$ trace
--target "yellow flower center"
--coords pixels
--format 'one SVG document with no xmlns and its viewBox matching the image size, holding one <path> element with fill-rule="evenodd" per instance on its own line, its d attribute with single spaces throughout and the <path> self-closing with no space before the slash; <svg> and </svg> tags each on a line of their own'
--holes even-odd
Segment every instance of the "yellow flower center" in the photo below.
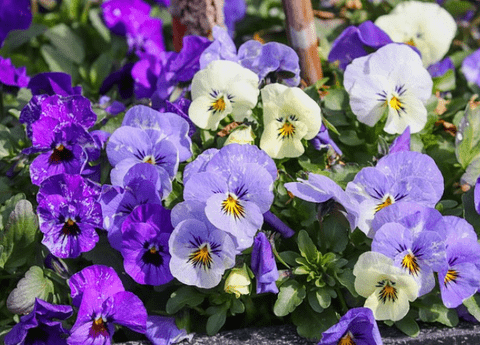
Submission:
<svg viewBox="0 0 480 345">
<path fill-rule="evenodd" d="M 106 327 L 102 318 L 100 317 L 96 319 L 95 319 L 92 324 L 92 327 L 90 328 L 89 335 L 95 338 L 96 337 L 101 334 L 104 335 L 108 335 L 108 331 Z"/>
<path fill-rule="evenodd" d="M 411 46 L 415 47 L 416 45 L 412 37 L 411 39 L 405 42 L 404 43 Z"/>
<path fill-rule="evenodd" d="M 205 269 L 210 268 L 213 261 L 209 248 L 207 243 L 205 243 L 202 245 L 196 250 L 191 253 L 190 253 L 188 262 L 192 262 L 192 263 L 195 268 L 198 264 L 199 265 L 203 266 Z"/>
<path fill-rule="evenodd" d="M 403 105 L 397 97 L 393 96 L 390 100 L 389 103 L 390 107 L 398 111 L 399 109 L 403 108 Z"/>
<path fill-rule="evenodd" d="M 73 220 L 69 218 L 64 224 L 62 228 L 62 234 L 66 236 L 76 236 L 80 233 L 80 229 L 74 220 Z"/>
<path fill-rule="evenodd" d="M 377 284 L 377 287 L 382 287 L 382 288 L 379 293 L 378 298 L 380 302 L 381 300 L 384 304 L 388 301 L 395 302 L 398 298 L 397 289 L 392 285 L 395 285 L 395 283 L 388 280 L 383 280 Z"/>
<path fill-rule="evenodd" d="M 412 254 L 409 253 L 403 258 L 401 263 L 402 267 L 408 270 L 410 274 L 414 275 L 418 275 L 420 268 L 417 262 L 417 258 Z"/>
<path fill-rule="evenodd" d="M 287 138 L 292 138 L 295 133 L 295 129 L 296 129 L 294 125 L 288 121 L 286 121 L 278 130 L 278 136 L 282 138 L 282 139 Z"/>
<path fill-rule="evenodd" d="M 155 158 L 153 156 L 149 155 L 148 155 L 143 158 L 143 162 L 148 163 L 154 165 L 155 165 L 156 161 L 155 163 Z"/>
<path fill-rule="evenodd" d="M 155 254 L 157 251 L 155 247 L 153 247 L 149 249 L 149 251 L 151 254 Z"/>
<path fill-rule="evenodd" d="M 448 270 L 446 276 L 445 274 L 444 283 L 445 287 L 449 282 L 455 282 L 459 275 L 457 271 L 455 270 Z"/>
<path fill-rule="evenodd" d="M 377 205 L 374 211 L 375 213 L 388 206 L 392 205 L 394 201 L 389 195 L 383 202 Z"/>
<path fill-rule="evenodd" d="M 340 340 L 337 345 L 356 345 L 356 344 L 353 339 L 353 336 L 349 330 Z"/>
<path fill-rule="evenodd" d="M 234 197 L 230 194 L 222 203 L 222 210 L 225 214 L 232 215 L 235 219 L 244 218 L 245 216 L 245 211 L 243 206 L 239 203 L 238 199 Z"/>
<path fill-rule="evenodd" d="M 211 105 L 210 110 L 213 110 L 214 113 L 218 112 L 222 112 L 225 111 L 226 107 L 226 104 L 223 96 L 215 100 Z"/>
</svg>

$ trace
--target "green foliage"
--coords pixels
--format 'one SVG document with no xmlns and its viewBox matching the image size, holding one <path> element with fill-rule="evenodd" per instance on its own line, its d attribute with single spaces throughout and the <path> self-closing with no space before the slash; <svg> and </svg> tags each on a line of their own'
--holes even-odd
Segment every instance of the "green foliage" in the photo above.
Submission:
<svg viewBox="0 0 480 345">
<path fill-rule="evenodd" d="M 411 312 L 408 313 L 402 320 L 398 321 L 395 322 L 395 326 L 402 331 L 402 332 L 411 337 L 415 337 L 419 335 L 420 331 L 420 329 Z"/>
<path fill-rule="evenodd" d="M 480 321 L 480 296 L 476 294 L 473 295 L 473 296 L 463 301 L 463 305 L 467 308 L 468 312 L 472 315 L 478 320 Z"/>
<path fill-rule="evenodd" d="M 454 327 L 458 324 L 459 320 L 457 313 L 454 309 L 448 309 L 443 303 L 439 296 L 431 295 L 427 295 L 421 299 L 421 306 L 419 306 L 419 317 L 421 321 L 428 322 L 438 322 L 445 325 L 450 327 Z"/>
<path fill-rule="evenodd" d="M 455 144 L 455 153 L 458 161 L 465 170 L 473 160 L 480 155 L 480 107 L 469 103 L 465 111 L 465 114 L 459 124 Z"/>
<path fill-rule="evenodd" d="M 276 316 L 285 316 L 294 311 L 302 302 L 306 296 L 306 292 L 305 287 L 295 280 L 288 280 L 280 286 L 278 297 L 275 303 L 273 310 Z"/>
<path fill-rule="evenodd" d="M 199 305 L 205 300 L 205 295 L 199 292 L 194 287 L 188 286 L 182 286 L 170 295 L 170 299 L 167 301 L 166 308 L 167 313 L 174 314 L 186 306 L 194 307 Z"/>
<path fill-rule="evenodd" d="M 335 312 L 332 308 L 325 310 L 320 314 L 313 309 L 311 307 L 309 303 L 303 302 L 292 314 L 292 321 L 297 327 L 297 331 L 299 335 L 309 339 L 319 340 L 323 332 L 338 322 L 338 318 Z"/>
</svg>

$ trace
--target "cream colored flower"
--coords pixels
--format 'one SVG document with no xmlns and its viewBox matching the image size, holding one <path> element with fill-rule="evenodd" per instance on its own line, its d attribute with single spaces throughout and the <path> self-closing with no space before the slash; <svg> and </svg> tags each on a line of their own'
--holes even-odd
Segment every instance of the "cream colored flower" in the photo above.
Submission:
<svg viewBox="0 0 480 345">
<path fill-rule="evenodd" d="M 428 66 L 441 60 L 447 52 L 456 33 L 457 26 L 455 20 L 447 11 L 437 4 L 417 1 L 403 1 L 394 8 L 392 12 L 387 15 L 381 16 L 374 23 L 387 33 L 394 42 L 402 42 L 416 47 L 421 52 L 423 65 Z"/>
<path fill-rule="evenodd" d="M 297 157 L 303 154 L 304 148 L 301 139 L 312 139 L 317 135 L 320 129 L 322 120 L 320 108 L 316 102 L 300 89 L 295 87 L 289 87 L 279 84 L 268 84 L 261 91 L 263 106 L 263 113 L 264 131 L 261 138 L 260 146 L 271 158 Z"/>
<path fill-rule="evenodd" d="M 249 286 L 251 282 L 250 278 L 247 273 L 245 267 L 241 268 L 236 268 L 232 269 L 225 282 L 225 292 L 235 294 L 236 298 L 238 298 L 242 295 L 249 295 Z"/>
<path fill-rule="evenodd" d="M 212 62 L 204 69 L 197 72 L 193 78 L 191 88 L 192 102 L 189 108 L 189 118 L 199 127 L 205 129 L 213 130 L 217 129 L 220 121 L 228 115 L 232 114 L 235 121 L 242 121 L 245 117 L 249 117 L 251 113 L 251 109 L 257 104 L 259 91 L 258 86 L 259 79 L 255 73 L 234 62 L 225 60 L 217 60 Z"/>
<path fill-rule="evenodd" d="M 251 127 L 251 126 L 244 125 L 240 125 L 231 132 L 224 144 L 224 146 L 225 146 L 232 143 L 245 144 L 253 144 L 255 139 L 255 135 Z"/>
<path fill-rule="evenodd" d="M 358 294 L 366 298 L 364 307 L 370 308 L 373 312 L 376 320 L 389 320 L 396 321 L 400 320 L 408 313 L 409 307 L 409 301 L 413 301 L 418 297 L 419 287 L 414 278 L 400 268 L 393 265 L 393 260 L 382 254 L 377 252 L 365 252 L 359 257 L 357 262 L 354 267 L 353 273 L 356 277 L 355 282 L 355 289 Z"/>
</svg>

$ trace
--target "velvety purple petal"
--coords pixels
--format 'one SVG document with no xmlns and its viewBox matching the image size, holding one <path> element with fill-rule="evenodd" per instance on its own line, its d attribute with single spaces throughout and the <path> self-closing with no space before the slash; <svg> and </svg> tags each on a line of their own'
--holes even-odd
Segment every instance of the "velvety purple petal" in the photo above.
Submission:
<svg viewBox="0 0 480 345">
<path fill-rule="evenodd" d="M 124 99 L 128 99 L 133 96 L 134 88 L 134 80 L 132 74 L 132 69 L 135 63 L 127 63 L 119 70 L 110 74 L 103 82 L 99 90 L 99 94 L 106 94 L 110 89 L 116 85 L 118 89 L 120 96 Z M 119 110 L 118 108 L 115 112 Z M 112 111 L 106 111 L 111 112 Z"/>
<path fill-rule="evenodd" d="M 183 181 L 185 185 L 190 178 L 190 177 L 197 173 L 206 171 L 206 167 L 214 155 L 215 155 L 220 151 L 215 148 L 211 148 L 204 151 L 196 157 L 194 161 L 186 165 L 183 175 Z"/>
<path fill-rule="evenodd" d="M 124 229 L 132 224 L 137 223 L 147 223 L 149 224 L 163 233 L 170 233 L 174 230 L 171 221 L 171 211 L 164 208 L 161 204 L 156 204 L 146 203 L 148 204 L 143 204 L 135 208 L 128 216 L 124 221 L 122 225 L 122 232 L 124 232 Z"/>
<path fill-rule="evenodd" d="M 200 71 L 200 61 L 202 53 L 212 44 L 210 40 L 201 36 L 183 36 L 183 43 L 181 51 L 177 54 L 175 58 L 169 60 L 168 71 L 175 73 L 175 80 L 178 82 L 186 82 L 191 80 L 196 72 Z"/>
<path fill-rule="evenodd" d="M 235 22 L 239 21 L 245 17 L 246 11 L 246 4 L 245 0 L 225 0 L 224 5 L 224 21 L 225 25 L 228 29 L 229 36 L 233 36 L 235 29 Z"/>
<path fill-rule="evenodd" d="M 274 283 L 278 278 L 279 276 L 274 256 L 272 250 L 271 245 L 266 236 L 263 232 L 259 232 L 257 236 L 255 237 L 252 251 L 251 266 L 253 272 L 257 280 L 257 294 L 267 292 L 278 293 L 278 289 Z"/>
<path fill-rule="evenodd" d="M 106 314 L 109 315 L 114 323 L 127 327 L 132 330 L 139 333 L 145 333 L 146 331 L 147 313 L 142 301 L 137 296 L 130 292 L 126 291 L 114 293 L 109 299 L 107 299 L 104 303 L 103 309 L 107 311 Z"/>
<path fill-rule="evenodd" d="M 446 57 L 446 58 L 434 64 L 430 65 L 427 69 L 431 76 L 434 78 L 443 76 L 449 70 L 455 70 L 455 67 L 450 57 Z"/>
<path fill-rule="evenodd" d="M 480 215 L 480 175 L 477 179 L 474 189 L 474 199 L 475 209 Z"/>
<path fill-rule="evenodd" d="M 149 17 L 150 7 L 147 3 L 141 0 L 111 0 L 103 3 L 102 7 L 105 24 L 110 30 L 116 34 L 124 36 L 129 32 L 134 32 L 137 27 L 147 18 Z"/>
<path fill-rule="evenodd" d="M 2 0 L 0 8 L 0 48 L 3 44 L 3 42 L 10 31 L 19 29 L 23 30 L 27 29 L 30 25 L 32 21 L 31 5 L 29 0 Z"/>
<path fill-rule="evenodd" d="M 136 98 L 150 98 L 156 90 L 158 78 L 164 68 L 162 61 L 167 59 L 170 55 L 175 53 L 170 53 L 162 52 L 158 58 L 154 56 L 143 56 L 141 60 L 135 63 L 131 71 L 132 76 L 134 81 L 134 90 Z"/>
<path fill-rule="evenodd" d="M 263 214 L 264 220 L 264 222 L 270 226 L 276 231 L 280 233 L 283 237 L 288 238 L 292 237 L 295 233 L 296 232 L 289 227 L 280 219 L 274 214 L 270 211 L 268 211 Z"/>
<path fill-rule="evenodd" d="M 410 128 L 411 127 L 407 126 L 403 133 L 396 138 L 394 140 L 390 146 L 389 149 L 389 153 L 393 153 L 401 151 L 410 151 Z"/>
<path fill-rule="evenodd" d="M 166 102 L 166 112 L 175 113 L 188 122 L 189 126 L 188 136 L 191 138 L 196 131 L 196 127 L 194 123 L 190 119 L 188 115 L 188 110 L 192 100 L 182 97 L 180 97 L 172 103 L 167 100 Z"/>
<path fill-rule="evenodd" d="M 324 148 L 328 148 L 328 146 L 331 146 L 335 152 L 340 155 L 344 155 L 340 149 L 332 139 L 330 138 L 328 130 L 326 126 L 322 123 L 321 127 L 318 134 L 312 139 L 311 138 L 310 142 L 316 150 L 320 150 Z"/>
<path fill-rule="evenodd" d="M 140 24 L 131 31 L 126 34 L 128 44 L 131 50 L 134 50 L 137 55 L 141 58 L 146 55 L 152 55 L 157 56 L 160 52 L 165 51 L 165 48 L 162 31 L 163 21 L 159 18 L 145 17 Z"/>
<path fill-rule="evenodd" d="M 359 33 L 359 37 L 363 44 L 369 47 L 377 49 L 385 45 L 393 42 L 388 35 L 381 29 L 372 22 L 370 21 L 366 21 L 358 26 Z"/>
<path fill-rule="evenodd" d="M 207 67 L 210 62 L 217 60 L 221 60 L 238 61 L 237 54 L 237 50 L 233 41 L 228 33 L 225 29 L 218 26 L 214 26 L 212 30 L 212 34 L 214 41 L 205 49 L 201 55 L 200 60 L 200 68 L 203 69 Z"/>
<path fill-rule="evenodd" d="M 72 80 L 70 75 L 66 73 L 60 72 L 44 72 L 36 75 L 32 78 L 28 84 L 28 88 L 32 91 L 32 95 L 38 95 L 45 94 L 50 96 L 57 95 L 62 96 L 77 95 L 81 95 L 81 89 L 75 88 L 72 87 Z"/>
<path fill-rule="evenodd" d="M 461 70 L 468 82 L 475 83 L 480 86 L 480 49 L 475 51 L 475 52 L 468 56 L 463 60 Z"/>
<path fill-rule="evenodd" d="M 338 36 L 332 44 L 332 47 L 327 60 L 331 62 L 340 61 L 340 68 L 345 69 L 348 64 L 354 59 L 358 57 L 366 56 L 367 52 L 364 47 L 363 43 L 360 39 L 360 33 L 359 29 L 354 26 L 349 26 Z"/>
<path fill-rule="evenodd" d="M 184 329 L 180 330 L 177 328 L 174 317 L 159 316 L 155 315 L 152 315 L 147 317 L 147 329 L 145 334 L 148 339 L 154 344 L 159 345 L 169 345 L 177 343 L 185 339 L 189 341 L 193 338 L 193 334 L 188 335 Z"/>
<path fill-rule="evenodd" d="M 128 126 L 122 126 L 115 130 L 113 134 L 111 135 L 106 147 L 106 150 L 109 161 L 112 166 L 116 166 L 118 163 L 127 158 L 136 158 L 141 163 L 144 155 L 152 151 L 152 144 L 146 132 L 142 129 Z"/>
<path fill-rule="evenodd" d="M 78 204 L 88 198 L 92 198 L 97 200 L 100 195 L 101 187 L 97 184 L 83 178 L 79 175 L 73 175 L 61 174 L 50 177 L 43 182 L 37 196 L 37 202 L 40 203 L 46 196 L 55 194 L 62 195 L 67 200 Z"/>
<path fill-rule="evenodd" d="M 26 68 L 22 67 L 16 68 L 11 62 L 9 58 L 5 59 L 0 56 L 0 83 L 8 86 L 19 87 L 26 87 L 30 79 L 26 73 Z"/>
</svg>

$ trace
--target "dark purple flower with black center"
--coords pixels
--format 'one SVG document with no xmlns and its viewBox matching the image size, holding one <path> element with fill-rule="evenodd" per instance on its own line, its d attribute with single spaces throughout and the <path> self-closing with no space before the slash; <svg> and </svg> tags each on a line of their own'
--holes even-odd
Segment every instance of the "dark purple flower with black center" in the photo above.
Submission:
<svg viewBox="0 0 480 345">
<path fill-rule="evenodd" d="M 4 340 L 6 345 L 15 345 L 19 344 L 26 345 L 67 345 L 66 338 L 69 333 L 63 326 L 61 320 L 67 320 L 73 313 L 72 307 L 68 305 L 54 305 L 40 299 L 36 298 L 32 312 L 27 315 L 21 317 L 20 322 L 14 326 L 10 332 L 6 334 Z"/>
<path fill-rule="evenodd" d="M 169 345 L 178 343 L 185 339 L 189 341 L 193 338 L 193 334 L 187 334 L 186 330 L 182 329 L 180 330 L 176 325 L 174 317 L 170 317 L 154 315 L 150 315 L 147 319 L 147 329 L 145 335 L 153 344 L 162 345 Z"/>
<path fill-rule="evenodd" d="M 390 146 L 389 149 L 389 153 L 393 153 L 401 151 L 410 151 L 410 128 L 411 127 L 407 126 L 403 133 L 396 138 L 394 140 Z"/>
<path fill-rule="evenodd" d="M 372 311 L 370 308 L 351 308 L 346 314 L 342 316 L 338 323 L 322 333 L 322 338 L 318 345 L 338 345 L 343 344 L 348 345 L 352 344 L 359 345 L 381 345 L 383 344 L 379 330 Z"/>
<path fill-rule="evenodd" d="M 251 267 L 257 281 L 256 292 L 258 294 L 269 292 L 276 293 L 279 291 L 276 285 L 276 282 L 279 277 L 279 275 L 275 260 L 269 240 L 263 232 L 259 232 L 255 238 L 254 241 L 251 257 Z"/>
<path fill-rule="evenodd" d="M 76 258 L 83 252 L 91 251 L 99 239 L 95 228 L 101 228 L 102 222 L 101 206 L 97 201 L 100 194 L 100 187 L 92 182 L 83 178 L 79 175 L 60 174 L 48 178 L 41 186 L 37 198 L 38 203 L 37 211 L 39 219 L 40 230 L 44 235 L 42 242 L 50 251 L 54 255 L 60 258 Z"/>
<path fill-rule="evenodd" d="M 338 155 L 342 155 L 343 154 L 339 147 L 336 144 L 330 137 L 329 134 L 327 127 L 322 123 L 319 133 L 314 137 L 314 138 L 310 140 L 310 142 L 316 150 L 321 150 L 325 148 L 331 147 Z"/>
<path fill-rule="evenodd" d="M 445 241 L 446 249 L 446 259 L 447 263 L 438 271 L 438 277 L 441 295 L 444 305 L 449 308 L 455 308 L 462 304 L 464 300 L 469 298 L 476 293 L 480 285 L 480 245 L 477 241 L 477 236 L 473 227 L 465 220 L 461 218 L 452 216 L 444 216 L 444 221 L 446 225 L 446 237 Z"/>
<path fill-rule="evenodd" d="M 390 258 L 394 261 L 394 265 L 402 268 L 414 278 L 420 288 L 418 296 L 421 296 L 431 291 L 435 287 L 434 271 L 438 272 L 446 264 L 445 249 L 445 240 L 444 227 L 433 227 L 431 222 L 440 215 L 438 211 L 411 203 L 404 202 L 395 204 L 384 210 L 386 214 L 382 213 L 381 224 L 378 220 L 375 224 L 376 231 L 372 244 L 372 251 L 379 252 Z"/>
<path fill-rule="evenodd" d="M 455 71 L 455 67 L 450 57 L 446 57 L 446 58 L 438 62 L 431 65 L 427 68 L 428 71 L 432 77 L 433 78 L 441 77 L 446 74 L 449 70 Z"/>
<path fill-rule="evenodd" d="M 157 191 L 157 187 L 151 182 L 142 178 L 137 175 L 137 178 L 133 177 L 126 184 L 124 188 L 117 186 L 103 185 L 101 195 L 99 201 L 102 207 L 103 221 L 103 227 L 108 233 L 108 238 L 112 247 L 121 252 L 122 234 L 121 227 L 123 222 L 136 207 L 143 204 L 161 204 L 161 200 Z"/>
<path fill-rule="evenodd" d="M 123 99 L 127 99 L 133 96 L 134 88 L 134 81 L 132 75 L 132 69 L 135 63 L 126 63 L 121 69 L 110 74 L 103 82 L 98 93 L 102 94 L 106 94 L 110 89 L 116 85 L 118 89 L 119 94 Z"/>
<path fill-rule="evenodd" d="M 66 73 L 60 72 L 43 72 L 45 73 L 40 73 L 31 78 L 29 83 L 27 87 L 31 90 L 33 96 L 40 95 L 47 95 L 52 96 L 56 95 L 64 97 L 74 95 L 81 95 L 82 90 L 81 86 L 72 87 L 72 80 L 70 75 Z"/>
<path fill-rule="evenodd" d="M 117 275 L 113 269 L 105 266 L 90 266 L 73 276 L 74 282 L 70 284 L 73 296 L 75 292 L 81 291 L 81 300 L 76 322 L 71 330 L 71 334 L 67 341 L 68 345 L 93 344 L 110 344 L 115 330 L 115 324 L 125 326 L 136 332 L 145 333 L 146 329 L 147 313 L 142 301 L 137 296 L 130 292 L 124 291 L 123 287 Z M 88 275 L 83 274 L 84 270 L 88 270 Z M 81 276 L 78 280 L 76 276 Z"/>
<path fill-rule="evenodd" d="M 137 207 L 132 212 L 125 220 L 122 225 L 122 243 L 121 252 L 124 259 L 124 263 L 125 271 L 138 283 L 152 285 L 161 285 L 167 283 L 173 279 L 172 275 L 169 268 L 170 256 L 168 242 L 170 235 L 173 230 L 170 218 L 170 211 L 157 204 L 145 204 Z"/>
<path fill-rule="evenodd" d="M 21 67 L 17 68 L 12 64 L 10 58 L 4 58 L 0 56 L 0 83 L 7 86 L 18 87 L 20 88 L 25 87 L 28 85 L 30 78 L 27 76 L 25 67 Z"/>
<path fill-rule="evenodd" d="M 330 62 L 340 61 L 340 68 L 345 69 L 348 64 L 354 59 L 360 57 L 368 55 L 371 51 L 393 42 L 386 33 L 370 21 L 366 21 L 357 27 L 351 26 L 347 27 L 337 38 L 333 43 L 328 58 Z"/>
<path fill-rule="evenodd" d="M 10 31 L 19 29 L 23 30 L 27 29 L 30 25 L 32 21 L 32 17 L 30 0 L 0 0 L 0 47 L 2 46 L 5 39 Z"/>
</svg>

